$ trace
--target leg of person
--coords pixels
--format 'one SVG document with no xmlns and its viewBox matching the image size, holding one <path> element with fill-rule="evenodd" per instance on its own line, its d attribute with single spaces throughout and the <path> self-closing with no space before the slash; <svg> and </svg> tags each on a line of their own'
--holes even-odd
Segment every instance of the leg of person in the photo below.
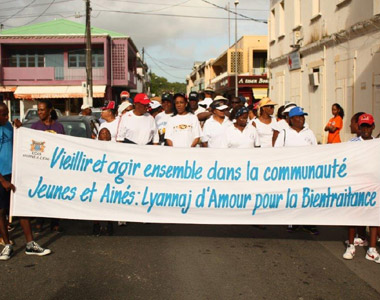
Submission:
<svg viewBox="0 0 380 300">
<path fill-rule="evenodd" d="M 13 246 L 10 244 L 9 235 L 7 228 L 6 211 L 9 210 L 10 196 L 10 191 L 6 191 L 2 185 L 1 183 L 0 186 L 0 235 L 2 236 L 5 246 L 0 254 L 0 260 L 9 260 L 13 253 Z M 8 181 L 10 181 L 10 175 L 6 176 L 3 177 Z"/>
<path fill-rule="evenodd" d="M 367 250 L 366 257 L 367 260 L 375 261 L 376 263 L 380 263 L 380 256 L 376 249 L 376 240 L 378 227 L 370 227 L 370 240 L 369 249 Z"/>
<path fill-rule="evenodd" d="M 345 253 L 343 254 L 343 258 L 349 260 L 353 259 L 353 258 L 355 255 L 355 247 L 354 243 L 356 228 L 354 227 L 349 227 L 348 230 L 348 241 L 346 241 L 348 244 Z"/>
<path fill-rule="evenodd" d="M 61 226 L 60 225 L 60 220 L 58 219 L 51 219 L 50 229 L 53 231 L 58 232 L 63 232 L 63 230 Z"/>
</svg>

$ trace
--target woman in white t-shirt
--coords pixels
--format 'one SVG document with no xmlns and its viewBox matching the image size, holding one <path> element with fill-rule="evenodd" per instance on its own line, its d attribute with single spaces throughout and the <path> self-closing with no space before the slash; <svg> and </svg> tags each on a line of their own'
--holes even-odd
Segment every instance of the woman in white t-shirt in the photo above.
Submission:
<svg viewBox="0 0 380 300">
<path fill-rule="evenodd" d="M 104 127 L 108 129 L 111 135 L 111 140 L 112 142 L 116 142 L 116 137 L 118 128 L 119 120 L 116 116 L 115 101 L 109 101 L 107 105 L 106 106 L 102 108 L 101 118 L 105 120 L 100 126 L 99 131 L 100 132 Z"/>
<path fill-rule="evenodd" d="M 173 116 L 169 118 L 169 119 L 166 125 L 165 138 L 166 142 L 168 146 L 179 147 L 194 147 L 198 144 L 201 134 L 201 130 L 199 122 L 197 117 L 191 112 L 187 101 L 184 95 L 179 93 L 174 95 L 174 109 Z"/>
<path fill-rule="evenodd" d="M 259 135 L 261 146 L 264 148 L 273 146 L 272 142 L 273 132 L 273 127 L 275 127 L 277 122 L 275 117 L 273 117 L 274 109 L 274 105 L 278 105 L 270 99 L 266 97 L 261 100 L 259 104 L 260 109 L 260 113 L 258 117 L 253 120 L 252 124 L 256 129 Z"/>
<path fill-rule="evenodd" d="M 249 109 L 245 107 L 241 107 L 231 116 L 234 121 L 234 125 L 227 128 L 225 133 L 226 139 L 226 143 L 229 148 L 249 148 L 260 147 L 260 140 L 256 128 L 248 122 Z"/>
</svg>

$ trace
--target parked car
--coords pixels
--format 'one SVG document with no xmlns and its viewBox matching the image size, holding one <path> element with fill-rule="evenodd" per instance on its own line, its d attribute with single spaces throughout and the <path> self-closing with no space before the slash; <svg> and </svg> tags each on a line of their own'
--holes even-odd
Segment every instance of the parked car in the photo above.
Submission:
<svg viewBox="0 0 380 300">
<path fill-rule="evenodd" d="M 33 119 L 38 118 L 38 113 L 37 108 L 30 108 L 32 109 L 28 109 L 23 120 L 23 122 Z M 58 117 L 62 117 L 62 113 L 59 109 L 55 109 L 56 112 Z"/>
<path fill-rule="evenodd" d="M 97 119 L 93 116 L 65 116 L 58 118 L 58 121 L 64 126 L 65 134 L 76 137 L 88 138 L 92 138 L 96 137 L 98 133 L 99 123 Z M 32 119 L 23 123 L 23 127 L 31 128 L 32 124 L 36 122 L 36 119 Z"/>
</svg>

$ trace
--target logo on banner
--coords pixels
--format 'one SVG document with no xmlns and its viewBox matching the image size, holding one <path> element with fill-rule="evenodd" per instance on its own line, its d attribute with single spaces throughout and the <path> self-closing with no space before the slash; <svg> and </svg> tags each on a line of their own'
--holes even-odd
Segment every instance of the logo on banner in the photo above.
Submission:
<svg viewBox="0 0 380 300">
<path fill-rule="evenodd" d="M 47 161 L 51 159 L 47 157 L 42 155 L 44 152 L 46 147 L 45 143 L 47 142 L 43 141 L 38 141 L 32 140 L 32 142 L 30 145 L 30 150 L 31 154 L 23 154 L 23 157 L 32 158 L 32 159 L 47 160 Z"/>
<path fill-rule="evenodd" d="M 44 150 L 46 146 L 45 147 L 45 142 L 40 142 L 32 140 L 31 149 L 32 153 L 35 152 L 40 152 L 40 153 L 44 152 Z"/>
</svg>

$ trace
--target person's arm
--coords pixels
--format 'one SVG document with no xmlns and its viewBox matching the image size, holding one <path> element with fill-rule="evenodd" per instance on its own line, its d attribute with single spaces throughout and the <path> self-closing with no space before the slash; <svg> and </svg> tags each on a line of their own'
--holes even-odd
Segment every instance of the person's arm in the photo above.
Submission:
<svg viewBox="0 0 380 300">
<path fill-rule="evenodd" d="M 256 128 L 256 124 L 253 120 L 251 124 Z"/>
<path fill-rule="evenodd" d="M 281 130 L 283 131 L 279 132 L 278 136 L 274 145 L 274 147 L 284 147 L 285 145 L 285 130 Z"/>
<path fill-rule="evenodd" d="M 6 191 L 12 190 L 14 193 L 16 189 L 14 185 L 10 182 L 6 180 L 5 179 L 0 173 L 0 182 L 3 187 Z"/>
<path fill-rule="evenodd" d="M 272 144 L 273 148 L 274 146 L 279 134 L 279 131 L 277 130 L 273 130 L 272 140 Z"/>
<path fill-rule="evenodd" d="M 200 138 L 198 137 L 199 138 L 195 138 L 192 143 L 191 146 L 192 147 L 196 147 L 199 142 Z"/>
<path fill-rule="evenodd" d="M 204 111 L 206 112 L 202 112 L 198 114 L 197 113 L 197 117 L 199 121 L 206 121 L 211 115 L 212 117 L 212 113 L 208 111 Z"/>
</svg>

